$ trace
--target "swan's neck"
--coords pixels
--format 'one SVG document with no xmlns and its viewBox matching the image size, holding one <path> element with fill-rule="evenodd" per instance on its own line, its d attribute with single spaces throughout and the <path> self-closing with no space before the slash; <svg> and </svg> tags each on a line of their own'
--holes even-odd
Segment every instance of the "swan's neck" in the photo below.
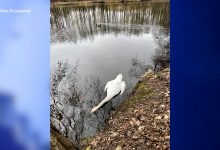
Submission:
<svg viewBox="0 0 220 150">
<path fill-rule="evenodd" d="M 92 109 L 92 112 L 94 112 L 99 109 L 102 105 L 111 99 L 111 97 L 106 96 L 106 98 L 101 101 L 97 106 Z"/>
</svg>

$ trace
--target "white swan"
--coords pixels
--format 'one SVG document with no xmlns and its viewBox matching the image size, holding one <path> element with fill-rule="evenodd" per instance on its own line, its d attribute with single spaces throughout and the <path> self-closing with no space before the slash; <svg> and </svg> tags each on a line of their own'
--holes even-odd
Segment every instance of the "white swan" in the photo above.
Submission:
<svg viewBox="0 0 220 150">
<path fill-rule="evenodd" d="M 126 86 L 125 82 L 123 81 L 122 80 L 123 77 L 121 73 L 120 74 L 119 73 L 115 79 L 108 82 L 107 83 L 104 90 L 105 92 L 107 89 L 107 95 L 104 100 L 103 100 L 95 107 L 90 111 L 93 113 L 97 110 L 105 103 L 111 99 L 115 96 L 119 94 L 119 92 L 121 96 L 125 90 Z"/>
</svg>

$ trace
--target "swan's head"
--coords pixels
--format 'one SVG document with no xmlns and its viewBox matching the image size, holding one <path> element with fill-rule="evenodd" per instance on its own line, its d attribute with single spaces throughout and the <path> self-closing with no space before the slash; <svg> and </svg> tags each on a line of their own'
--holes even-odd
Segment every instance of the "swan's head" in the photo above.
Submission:
<svg viewBox="0 0 220 150">
<path fill-rule="evenodd" d="M 116 80 L 118 80 L 122 81 L 123 77 L 121 73 L 117 75 Z"/>
</svg>

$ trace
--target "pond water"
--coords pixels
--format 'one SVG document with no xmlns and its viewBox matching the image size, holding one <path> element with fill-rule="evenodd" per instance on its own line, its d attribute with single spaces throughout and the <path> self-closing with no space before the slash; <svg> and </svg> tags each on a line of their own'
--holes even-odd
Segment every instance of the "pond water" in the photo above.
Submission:
<svg viewBox="0 0 220 150">
<path fill-rule="evenodd" d="M 156 60 L 162 60 L 164 53 L 169 55 L 169 36 L 170 32 L 169 11 L 169 3 L 146 3 L 126 3 L 98 4 L 79 6 L 67 5 L 59 5 L 51 8 L 51 89 L 51 124 L 63 134 L 68 137 L 71 141 L 77 142 L 81 138 L 94 135 L 103 128 L 113 108 L 117 107 L 131 91 L 136 84 L 141 75 L 145 72 L 148 65 L 155 66 Z M 113 99 L 93 114 L 91 113 L 91 109 L 99 103 L 104 98 L 106 94 L 103 89 L 107 81 L 114 79 L 118 73 L 122 73 L 127 86 L 124 94 Z"/>
<path fill-rule="evenodd" d="M 127 86 L 127 91 L 131 90 L 137 82 L 140 75 L 144 73 L 147 65 L 153 65 L 152 59 L 155 54 L 157 49 L 163 47 L 161 44 L 169 42 L 169 24 L 169 3 L 146 3 L 109 4 L 98 4 L 82 6 L 57 6 L 51 8 L 51 68 L 59 62 L 68 60 L 69 63 L 75 65 L 77 61 L 78 67 L 77 71 L 81 78 L 82 84 L 86 84 L 90 76 L 100 78 L 101 84 L 105 84 L 106 82 L 115 78 L 117 74 L 122 73 Z"/>
</svg>

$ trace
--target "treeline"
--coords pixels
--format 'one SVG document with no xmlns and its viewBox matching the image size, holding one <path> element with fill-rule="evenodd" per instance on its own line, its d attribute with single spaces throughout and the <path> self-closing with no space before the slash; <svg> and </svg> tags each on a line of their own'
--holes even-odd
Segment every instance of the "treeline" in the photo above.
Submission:
<svg viewBox="0 0 220 150">
<path fill-rule="evenodd" d="M 65 41 L 69 41 L 77 43 L 78 39 L 88 39 L 93 40 L 95 35 L 109 33 L 117 35 L 118 33 L 122 33 L 130 35 L 139 35 L 144 33 L 149 32 L 149 27 L 153 25 L 157 25 L 161 26 L 166 29 L 169 29 L 170 22 L 169 19 L 169 12 L 170 8 L 168 3 L 152 3 L 148 5 L 144 5 L 137 3 L 133 4 L 129 4 L 109 5 L 94 5 L 83 7 L 79 6 L 71 7 L 51 7 L 51 42 L 53 43 Z M 103 23 L 100 28 L 95 25 L 99 23 Z M 157 33 L 156 31 L 152 32 Z"/>
</svg>

